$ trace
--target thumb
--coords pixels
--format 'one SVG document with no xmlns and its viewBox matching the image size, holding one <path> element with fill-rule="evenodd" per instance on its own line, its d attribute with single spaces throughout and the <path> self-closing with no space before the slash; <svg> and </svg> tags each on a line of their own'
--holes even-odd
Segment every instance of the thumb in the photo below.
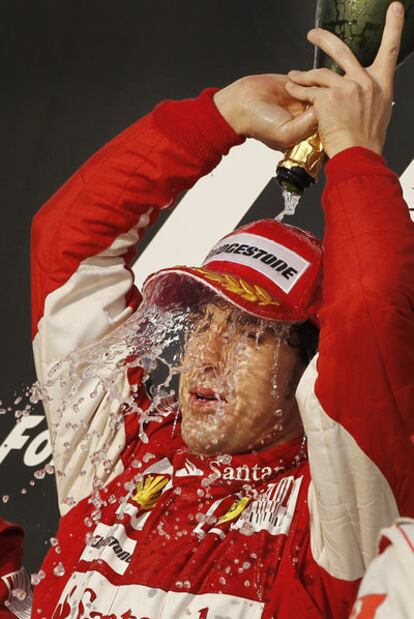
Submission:
<svg viewBox="0 0 414 619">
<path fill-rule="evenodd" d="M 317 129 L 318 125 L 314 109 L 315 108 L 311 107 L 306 110 L 292 119 L 288 120 L 277 128 L 277 136 L 275 136 L 275 142 L 277 141 L 279 147 L 289 147 L 306 138 L 313 134 Z"/>
</svg>

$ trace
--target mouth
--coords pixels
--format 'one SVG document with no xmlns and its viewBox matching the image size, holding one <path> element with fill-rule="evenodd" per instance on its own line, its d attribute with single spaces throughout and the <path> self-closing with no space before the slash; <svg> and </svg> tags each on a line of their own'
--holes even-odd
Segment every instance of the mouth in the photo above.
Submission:
<svg viewBox="0 0 414 619">
<path fill-rule="evenodd" d="M 225 398 L 220 394 L 212 389 L 208 388 L 201 387 L 197 387 L 190 390 L 189 395 L 190 393 L 189 402 L 191 407 L 197 410 L 211 410 L 215 408 L 219 403 L 226 402 Z"/>
</svg>

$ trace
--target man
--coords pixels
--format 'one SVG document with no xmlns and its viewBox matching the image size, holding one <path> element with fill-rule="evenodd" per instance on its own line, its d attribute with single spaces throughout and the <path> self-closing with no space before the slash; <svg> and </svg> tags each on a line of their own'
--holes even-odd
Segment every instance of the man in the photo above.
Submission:
<svg viewBox="0 0 414 619">
<path fill-rule="evenodd" d="M 402 5 L 393 3 L 388 13 L 383 42 L 374 66 L 363 70 L 346 46 L 328 32 L 313 30 L 309 37 L 345 69 L 344 78 L 321 71 L 246 78 L 219 91 L 207 90 L 196 100 L 165 102 L 102 149 L 44 206 L 35 219 L 33 234 L 34 351 L 40 381 L 51 385 L 45 407 L 51 429 L 62 518 L 57 536 L 60 544 L 50 550 L 42 567 L 47 576 L 35 590 L 33 617 L 144 618 L 279 617 L 348 617 L 362 574 L 375 553 L 377 533 L 400 513 L 411 516 L 414 508 L 410 486 L 413 479 L 412 429 L 412 296 L 413 230 L 398 182 L 380 155 L 391 110 L 393 76 L 403 20 Z M 267 220 L 234 231 L 214 247 L 201 268 L 177 267 L 150 276 L 144 286 L 145 302 L 158 310 L 188 304 L 192 322 L 185 341 L 179 391 L 180 424 L 175 425 L 177 406 L 157 406 L 157 421 L 139 426 L 152 406 L 142 381 L 147 368 L 128 367 L 128 380 L 115 385 L 131 406 L 126 410 L 88 367 L 75 394 L 68 380 L 56 381 L 56 365 L 75 348 L 100 342 L 104 363 L 108 339 L 119 337 L 114 329 L 132 316 L 141 301 L 129 271 L 135 243 L 163 207 L 217 165 L 222 155 L 249 135 L 277 149 L 311 134 L 317 121 L 329 159 L 324 204 L 326 215 L 323 305 L 320 297 L 321 249 L 308 233 Z M 314 344 L 311 324 L 320 324 L 319 356 L 303 371 Z M 308 438 L 309 464 L 304 446 L 302 422 Z"/>
</svg>

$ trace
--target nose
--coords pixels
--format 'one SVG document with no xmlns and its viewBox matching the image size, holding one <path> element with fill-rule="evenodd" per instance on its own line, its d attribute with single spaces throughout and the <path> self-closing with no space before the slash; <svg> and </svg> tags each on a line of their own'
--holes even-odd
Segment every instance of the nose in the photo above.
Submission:
<svg viewBox="0 0 414 619">
<path fill-rule="evenodd" d="M 222 331 L 223 330 L 212 327 L 202 340 L 198 342 L 197 352 L 203 372 L 207 372 L 217 370 L 221 367 L 223 361 L 225 344 Z"/>
<path fill-rule="evenodd" d="M 220 339 L 222 339 L 216 334 L 211 334 L 210 338 L 205 342 L 204 346 L 200 347 L 199 351 L 202 364 L 205 372 L 209 370 L 218 369 L 221 363 L 222 359 L 222 347 Z"/>
</svg>

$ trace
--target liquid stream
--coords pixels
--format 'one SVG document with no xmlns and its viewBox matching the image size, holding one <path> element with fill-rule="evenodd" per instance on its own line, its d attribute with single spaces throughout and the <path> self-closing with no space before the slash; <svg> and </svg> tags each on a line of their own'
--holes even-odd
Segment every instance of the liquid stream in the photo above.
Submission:
<svg viewBox="0 0 414 619">
<path fill-rule="evenodd" d="M 294 215 L 297 207 L 299 203 L 301 196 L 300 194 L 289 191 L 285 189 L 282 189 L 282 194 L 284 202 L 284 209 L 276 216 L 275 220 L 282 222 L 285 216 L 290 216 Z"/>
</svg>

